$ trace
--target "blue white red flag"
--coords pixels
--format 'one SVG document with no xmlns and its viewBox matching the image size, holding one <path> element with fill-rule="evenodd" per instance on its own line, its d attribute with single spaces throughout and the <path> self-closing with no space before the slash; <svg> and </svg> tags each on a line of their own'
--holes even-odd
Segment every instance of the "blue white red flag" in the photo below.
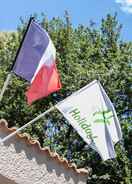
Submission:
<svg viewBox="0 0 132 184">
<path fill-rule="evenodd" d="M 43 97 L 47 96 L 51 93 L 57 91 L 61 88 L 61 84 L 55 61 L 56 61 L 56 51 L 54 46 L 48 34 L 45 30 L 41 28 L 41 26 L 34 21 L 32 21 L 27 32 L 20 50 L 15 63 L 12 71 L 17 75 L 21 77 L 30 82 L 30 84 L 31 84 L 26 93 L 28 104 L 30 104 L 34 101 Z"/>
</svg>

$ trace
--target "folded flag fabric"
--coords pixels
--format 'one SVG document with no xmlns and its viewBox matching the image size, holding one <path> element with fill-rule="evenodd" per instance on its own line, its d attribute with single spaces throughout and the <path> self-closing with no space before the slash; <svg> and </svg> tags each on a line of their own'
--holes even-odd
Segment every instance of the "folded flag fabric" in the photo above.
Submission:
<svg viewBox="0 0 132 184">
<path fill-rule="evenodd" d="M 31 85 L 29 87 L 26 93 L 28 104 L 30 104 L 36 100 L 47 96 L 53 92 L 57 91 L 61 88 L 61 84 L 59 74 L 57 70 L 56 63 L 56 51 L 51 39 L 50 38 L 48 34 L 45 30 L 41 28 L 41 26 L 34 21 L 32 21 L 29 27 L 25 37 L 18 55 L 15 63 L 12 70 L 15 74 L 30 82 Z"/>
<path fill-rule="evenodd" d="M 72 95 L 56 105 L 58 109 L 64 116 L 83 139 L 90 146 L 98 152 L 103 160 L 106 160 L 111 158 L 115 158 L 115 155 L 114 144 L 123 138 L 122 137 L 121 128 L 113 105 L 106 93 L 101 85 L 99 81 L 95 80 Z"/>
</svg>

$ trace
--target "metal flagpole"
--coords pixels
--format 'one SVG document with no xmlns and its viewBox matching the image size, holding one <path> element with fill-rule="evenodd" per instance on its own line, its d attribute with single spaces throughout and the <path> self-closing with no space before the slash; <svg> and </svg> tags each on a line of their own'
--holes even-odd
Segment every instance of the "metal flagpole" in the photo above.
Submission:
<svg viewBox="0 0 132 184">
<path fill-rule="evenodd" d="M 7 136 L 1 140 L 0 139 L 0 143 L 3 143 L 11 138 L 16 134 L 31 124 L 35 122 L 44 116 L 48 113 L 55 109 L 55 106 L 52 107 L 44 112 L 44 113 L 41 114 L 32 120 L 30 121 L 26 124 L 15 131 Z"/>
<path fill-rule="evenodd" d="M 0 93 L 0 103 L 2 99 L 8 85 L 11 79 L 13 73 L 11 71 L 7 76 L 7 77 L 5 81 L 2 89 Z"/>
<path fill-rule="evenodd" d="M 12 70 L 13 68 L 19 53 L 21 48 L 26 35 L 31 24 L 31 23 L 34 19 L 34 17 L 31 17 L 27 26 L 27 28 L 25 32 L 22 40 L 18 49 L 13 63 L 11 67 L 11 72 L 8 74 L 3 86 L 3 87 L 0 93 L 0 101 L 1 103 L 4 94 L 10 81 L 13 74 Z"/>
</svg>

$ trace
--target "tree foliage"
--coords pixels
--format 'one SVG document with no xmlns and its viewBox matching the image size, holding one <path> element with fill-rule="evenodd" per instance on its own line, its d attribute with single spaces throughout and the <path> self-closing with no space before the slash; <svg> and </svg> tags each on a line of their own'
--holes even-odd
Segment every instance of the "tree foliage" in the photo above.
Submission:
<svg viewBox="0 0 132 184">
<path fill-rule="evenodd" d="M 89 148 L 83 141 L 76 132 L 62 116 L 57 110 L 51 113 L 35 124 L 24 130 L 40 141 L 42 146 L 49 146 L 54 151 L 65 157 L 71 162 L 75 162 L 80 167 L 92 168 L 92 174 L 88 179 L 89 183 L 112 183 L 129 184 L 131 175 L 130 170 L 130 164 L 132 159 L 131 154 L 132 145 L 130 139 L 132 137 L 131 116 L 131 83 L 132 49 L 132 42 L 127 42 L 120 39 L 120 32 L 122 27 L 117 20 L 117 15 L 113 16 L 109 15 L 104 19 L 103 18 L 99 29 L 96 25 L 91 23 L 88 28 L 80 24 L 75 28 L 72 26 L 70 18 L 66 11 L 64 19 L 54 18 L 49 21 L 43 14 L 40 23 L 49 33 L 55 45 L 57 52 L 57 66 L 60 74 L 63 87 L 60 91 L 34 103 L 31 107 L 27 105 L 24 93 L 28 84 L 27 82 L 22 80 L 15 76 L 12 79 L 0 105 L 0 118 L 4 118 L 9 122 L 9 126 L 16 126 L 20 127 L 53 105 L 60 101 L 85 85 L 95 79 L 99 79 L 113 103 L 115 107 L 122 126 L 124 142 L 124 148 L 118 144 L 116 145 L 117 155 L 117 159 L 102 162 L 98 154 Z M 0 33 L 0 88 L 1 88 L 13 62 L 27 23 L 22 20 L 22 24 L 18 28 L 17 32 L 5 33 Z"/>
</svg>

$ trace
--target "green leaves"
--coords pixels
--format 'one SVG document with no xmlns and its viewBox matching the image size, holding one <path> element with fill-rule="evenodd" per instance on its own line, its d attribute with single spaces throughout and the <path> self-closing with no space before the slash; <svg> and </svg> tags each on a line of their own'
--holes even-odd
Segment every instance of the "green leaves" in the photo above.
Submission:
<svg viewBox="0 0 132 184">
<path fill-rule="evenodd" d="M 114 16 L 108 15 L 102 21 L 99 29 L 93 25 L 87 27 L 80 25 L 75 28 L 73 27 L 67 12 L 66 11 L 64 19 L 58 18 L 54 18 L 49 21 L 43 14 L 40 22 L 43 27 L 48 31 L 55 45 L 57 52 L 57 67 L 59 70 L 63 88 L 58 92 L 53 94 L 48 97 L 35 102 L 31 107 L 26 104 L 25 91 L 28 85 L 26 81 L 22 80 L 15 76 L 13 78 L 8 88 L 0 105 L 0 118 L 4 118 L 9 122 L 9 126 L 21 126 L 23 125 L 53 105 L 60 101 L 85 85 L 95 79 L 99 79 L 113 103 L 116 109 L 118 116 L 121 121 L 125 143 L 125 147 L 128 152 L 127 154 L 130 159 L 131 155 L 130 149 L 132 145 L 130 139 L 132 129 L 130 124 L 131 118 L 131 83 L 132 49 L 132 42 L 123 42 L 120 37 L 121 26 L 118 22 L 117 15 Z M 91 177 L 89 183 L 124 183 L 128 184 L 130 179 L 129 164 L 128 157 L 123 155 L 120 149 L 117 149 L 117 162 L 112 161 L 102 162 L 98 154 L 89 148 L 86 149 L 85 144 L 81 138 L 58 111 L 54 111 L 45 118 L 33 125 L 28 127 L 25 131 L 35 138 L 38 139 L 43 146 L 50 146 L 52 150 L 56 150 L 61 155 L 68 158 L 72 162 L 77 163 L 78 167 L 91 167 L 93 170 L 93 177 Z M 14 59 L 25 29 L 27 22 L 22 20 L 22 24 L 18 28 L 17 32 L 5 33 L 0 33 L 0 87 L 1 89 Z M 51 119 L 51 127 L 46 129 L 43 127 L 47 127 L 48 123 L 47 119 Z M 50 133 L 46 134 L 48 130 Z"/>
</svg>

